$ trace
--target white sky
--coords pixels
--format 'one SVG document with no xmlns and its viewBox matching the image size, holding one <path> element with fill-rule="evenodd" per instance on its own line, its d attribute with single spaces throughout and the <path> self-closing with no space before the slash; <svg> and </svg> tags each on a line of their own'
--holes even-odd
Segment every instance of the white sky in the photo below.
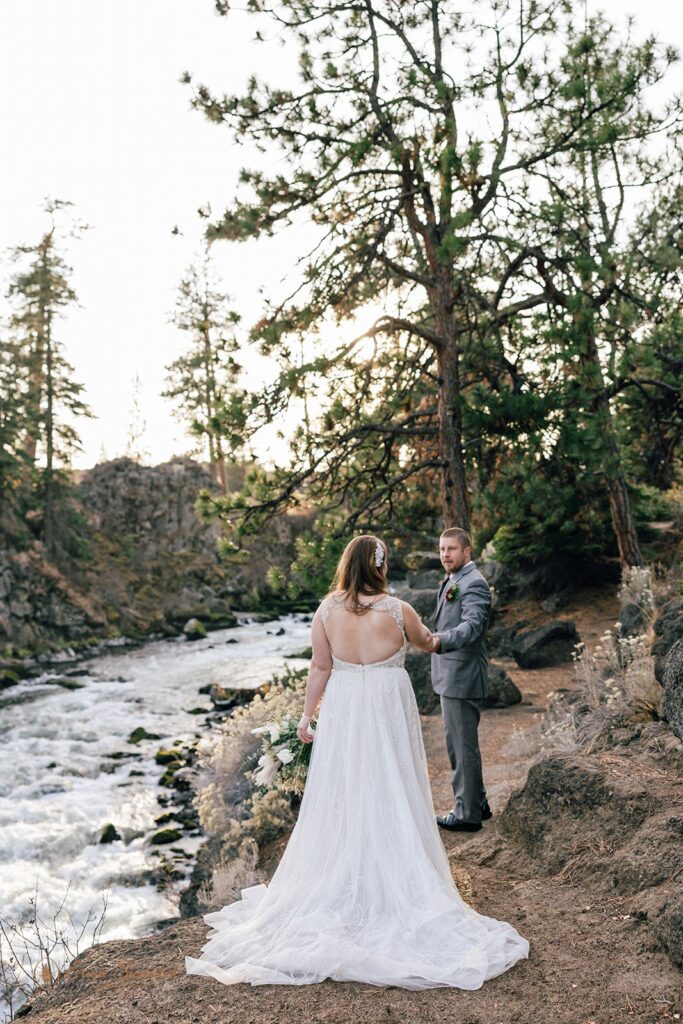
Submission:
<svg viewBox="0 0 683 1024">
<path fill-rule="evenodd" d="M 196 208 L 210 203 L 215 216 L 230 200 L 239 167 L 252 162 L 248 150 L 230 145 L 230 133 L 189 108 L 190 88 L 178 82 L 183 70 L 220 92 L 238 91 L 252 72 L 280 81 L 291 79 L 296 52 L 252 43 L 254 20 L 236 9 L 223 19 L 214 14 L 213 0 L 0 0 L 0 131 L 4 152 L 0 198 L 0 289 L 4 294 L 10 270 L 6 252 L 15 245 L 36 243 L 48 224 L 42 209 L 45 196 L 73 201 L 75 216 L 93 227 L 67 251 L 80 304 L 59 331 L 97 419 L 79 422 L 85 452 L 76 465 L 91 466 L 104 452 L 108 458 L 124 453 L 132 379 L 139 374 L 146 425 L 145 444 L 154 463 L 189 448 L 181 426 L 173 419 L 171 403 L 161 397 L 165 366 L 183 351 L 185 338 L 168 320 L 173 308 L 177 283 L 199 245 L 202 227 Z M 259 314 L 258 286 L 278 282 L 291 265 L 291 238 L 212 247 L 218 266 L 236 307 L 250 324 Z M 679 0 L 592 0 L 618 24 L 630 13 L 636 16 L 636 36 L 654 33 L 665 42 L 681 44 Z M 264 439 L 264 455 L 285 451 L 272 437 Z M 264 374 L 262 362 L 250 355 L 253 373 Z M 183 234 L 170 234 L 176 224 Z"/>
</svg>

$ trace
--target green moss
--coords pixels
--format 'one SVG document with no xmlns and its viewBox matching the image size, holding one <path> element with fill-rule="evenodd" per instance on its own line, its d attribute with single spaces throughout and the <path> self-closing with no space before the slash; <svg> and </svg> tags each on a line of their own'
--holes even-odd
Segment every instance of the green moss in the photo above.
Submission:
<svg viewBox="0 0 683 1024">
<path fill-rule="evenodd" d="M 179 830 L 169 828 L 160 830 L 151 837 L 150 842 L 153 845 L 163 845 L 177 842 L 182 838 L 182 834 Z"/>
<path fill-rule="evenodd" d="M 0 669 L 0 689 L 1 689 L 14 685 L 21 681 L 19 675 L 14 671 L 10 669 Z"/>
<path fill-rule="evenodd" d="M 148 739 L 157 740 L 162 738 L 161 735 L 149 732 L 143 727 L 139 727 L 132 731 L 127 740 L 128 743 L 136 745 L 142 741 Z"/>
<path fill-rule="evenodd" d="M 156 752 L 155 759 L 156 763 L 160 765 L 166 765 L 178 760 L 179 752 L 177 749 L 169 748 L 161 748 Z"/>
</svg>

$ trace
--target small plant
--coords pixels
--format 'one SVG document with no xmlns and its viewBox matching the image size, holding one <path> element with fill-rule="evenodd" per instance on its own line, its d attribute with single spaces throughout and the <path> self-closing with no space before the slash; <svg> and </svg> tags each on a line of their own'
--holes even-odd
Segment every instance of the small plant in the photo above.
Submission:
<svg viewBox="0 0 683 1024">
<path fill-rule="evenodd" d="M 606 630 L 590 655 L 585 652 L 583 643 L 577 644 L 574 653 L 574 670 L 578 685 L 577 690 L 551 695 L 544 728 L 543 747 L 545 752 L 561 750 L 591 749 L 595 743 L 613 729 L 659 718 L 661 690 L 654 673 L 654 662 L 647 636 L 623 637 L 618 630 Z"/>
<path fill-rule="evenodd" d="M 652 584 L 652 575 L 650 569 L 646 567 L 628 566 L 623 569 L 621 582 L 618 592 L 618 598 L 621 606 L 628 604 L 635 604 L 649 617 L 654 613 L 655 605 Z"/>
<path fill-rule="evenodd" d="M 243 889 L 258 884 L 264 880 L 264 875 L 258 868 L 259 851 L 257 843 L 251 838 L 246 838 L 242 843 L 238 854 L 230 859 L 223 857 L 214 868 L 211 880 L 203 884 L 198 893 L 198 902 L 208 910 L 215 910 L 238 899 Z"/>
<path fill-rule="evenodd" d="M 31 908 L 27 920 L 13 923 L 0 916 L 0 1004 L 4 1004 L 6 1015 L 4 1020 L 14 1020 L 20 1007 L 32 995 L 46 993 L 58 983 L 69 964 L 81 951 L 84 946 L 96 945 L 100 941 L 107 908 L 107 893 L 102 894 L 102 909 L 98 913 L 93 906 L 89 909 L 83 922 L 76 921 L 66 906 L 70 887 L 68 885 L 60 904 L 48 919 L 40 915 L 37 887 L 29 901 Z"/>
</svg>

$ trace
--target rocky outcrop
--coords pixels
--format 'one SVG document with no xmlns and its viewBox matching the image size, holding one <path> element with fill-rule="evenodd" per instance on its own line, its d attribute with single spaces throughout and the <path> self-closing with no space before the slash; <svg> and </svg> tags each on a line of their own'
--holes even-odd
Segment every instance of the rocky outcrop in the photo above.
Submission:
<svg viewBox="0 0 683 1024">
<path fill-rule="evenodd" d="M 654 631 L 657 637 L 651 650 L 655 658 L 655 674 L 659 682 L 663 683 L 665 662 L 669 651 L 676 641 L 683 639 L 683 596 L 676 596 L 669 600 L 662 608 L 659 616 L 654 623 Z"/>
<path fill-rule="evenodd" d="M 632 731 L 632 742 L 597 755 L 580 751 L 548 757 L 531 766 L 524 787 L 513 792 L 498 819 L 499 831 L 532 859 L 536 870 L 568 882 L 590 881 L 592 887 L 607 896 L 623 898 L 625 912 L 647 923 L 674 963 L 683 968 L 683 808 L 680 801 L 680 779 L 683 772 L 683 743 L 661 722 L 652 722 Z"/>
<path fill-rule="evenodd" d="M 550 667 L 571 662 L 574 649 L 580 638 L 574 623 L 570 621 L 557 620 L 529 630 L 516 632 L 512 639 L 512 652 L 516 662 L 522 669 L 532 669 Z"/>
<path fill-rule="evenodd" d="M 142 466 L 126 458 L 101 464 L 81 475 L 71 498 L 82 520 L 81 556 L 54 564 L 46 558 L 41 542 L 24 540 L 24 551 L 0 550 L 0 650 L 11 656 L 83 646 L 97 638 L 125 635 L 138 639 L 152 633 L 177 634 L 188 620 L 194 618 L 206 627 L 235 625 L 232 607 L 242 590 L 216 553 L 220 529 L 216 523 L 205 523 L 194 509 L 200 490 L 215 491 L 215 483 L 205 467 L 183 457 L 158 466 Z M 5 665 L 5 671 L 15 671 L 14 665 Z"/>
<path fill-rule="evenodd" d="M 671 648 L 667 656 L 663 675 L 664 691 L 662 701 L 662 710 L 672 730 L 683 741 L 683 640 L 677 640 Z"/>
<path fill-rule="evenodd" d="M 62 647 L 102 632 L 106 627 L 106 618 L 95 602 L 61 574 L 44 556 L 39 548 L 19 552 L 0 551 L 0 649 L 18 653 L 44 646 L 52 646 L 56 638 Z"/>
</svg>

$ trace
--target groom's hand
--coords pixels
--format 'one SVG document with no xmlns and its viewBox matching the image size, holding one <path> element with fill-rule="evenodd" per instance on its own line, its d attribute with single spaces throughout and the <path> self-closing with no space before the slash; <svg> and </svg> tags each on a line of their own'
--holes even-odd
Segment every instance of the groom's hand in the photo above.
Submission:
<svg viewBox="0 0 683 1024">
<path fill-rule="evenodd" d="M 441 645 L 440 637 L 436 634 L 432 634 L 433 653 L 439 653 Z"/>
</svg>

